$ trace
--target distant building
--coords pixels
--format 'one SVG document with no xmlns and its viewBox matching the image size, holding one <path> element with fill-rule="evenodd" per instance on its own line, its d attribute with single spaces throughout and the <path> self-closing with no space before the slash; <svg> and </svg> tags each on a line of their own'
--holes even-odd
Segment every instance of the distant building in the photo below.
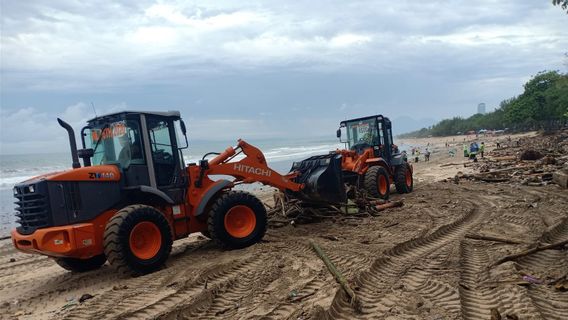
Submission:
<svg viewBox="0 0 568 320">
<path fill-rule="evenodd" d="M 485 114 L 486 112 L 486 104 L 484 103 L 479 103 L 477 109 L 477 113 L 480 114 Z"/>
</svg>

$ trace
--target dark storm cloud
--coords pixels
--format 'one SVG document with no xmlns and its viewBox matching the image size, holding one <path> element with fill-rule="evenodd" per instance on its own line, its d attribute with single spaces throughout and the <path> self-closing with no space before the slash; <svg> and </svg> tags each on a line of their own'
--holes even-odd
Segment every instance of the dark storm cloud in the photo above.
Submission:
<svg viewBox="0 0 568 320">
<path fill-rule="evenodd" d="M 523 82 L 540 70 L 563 68 L 563 55 L 568 49 L 565 14 L 545 1 L 482 1 L 309 1 L 296 2 L 268 1 L 221 1 L 209 2 L 115 1 L 86 3 L 82 1 L 2 1 L 1 70 L 2 80 L 0 145 L 3 152 L 11 152 L 16 140 L 5 129 L 13 114 L 23 117 L 30 130 L 58 114 L 88 110 L 92 100 L 101 111 L 119 108 L 152 109 L 179 109 L 192 123 L 195 138 L 231 139 L 243 135 L 266 137 L 285 135 L 300 136 L 305 135 L 330 136 L 340 119 L 372 113 L 384 113 L 394 118 L 408 116 L 417 120 L 425 118 L 424 125 L 442 117 L 472 114 L 478 102 L 486 102 L 491 109 L 503 100 L 519 93 Z M 232 119 L 231 130 L 201 130 L 229 123 Z M 411 120 L 399 126 L 406 129 Z M 35 144 L 31 135 L 26 143 Z M 22 107 L 27 113 L 15 112 Z"/>
</svg>

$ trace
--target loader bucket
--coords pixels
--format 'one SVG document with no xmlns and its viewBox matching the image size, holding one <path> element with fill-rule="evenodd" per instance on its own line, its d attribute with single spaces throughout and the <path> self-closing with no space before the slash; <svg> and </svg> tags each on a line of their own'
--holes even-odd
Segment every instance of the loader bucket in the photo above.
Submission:
<svg viewBox="0 0 568 320">
<path fill-rule="evenodd" d="M 304 189 L 298 192 L 291 193 L 291 195 L 304 201 L 319 203 L 344 203 L 346 200 L 346 196 L 341 167 L 341 155 L 333 154 L 314 156 L 299 162 L 295 162 L 291 168 L 291 172 L 295 171 L 300 173 L 298 177 L 294 179 L 294 182 L 301 183 L 305 185 Z"/>
</svg>

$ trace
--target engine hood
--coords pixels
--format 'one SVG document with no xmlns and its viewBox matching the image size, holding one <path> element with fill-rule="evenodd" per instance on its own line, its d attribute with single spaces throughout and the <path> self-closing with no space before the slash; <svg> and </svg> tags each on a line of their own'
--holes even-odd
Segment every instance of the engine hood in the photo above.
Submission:
<svg viewBox="0 0 568 320">
<path fill-rule="evenodd" d="M 16 184 L 16 187 L 35 183 L 46 180 L 49 181 L 119 181 L 121 176 L 120 170 L 114 165 L 102 165 L 100 166 L 92 166 L 56 172 L 49 173 L 38 176 L 32 178 Z"/>
</svg>

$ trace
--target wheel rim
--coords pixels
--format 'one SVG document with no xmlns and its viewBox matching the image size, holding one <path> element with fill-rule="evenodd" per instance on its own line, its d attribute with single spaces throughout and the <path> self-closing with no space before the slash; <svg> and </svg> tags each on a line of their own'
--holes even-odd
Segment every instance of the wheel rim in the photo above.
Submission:
<svg viewBox="0 0 568 320">
<path fill-rule="evenodd" d="M 153 223 L 146 220 L 135 225 L 130 234 L 129 241 L 130 249 L 134 256 L 145 261 L 152 258 L 159 252 L 162 242 L 160 229 Z"/>
<path fill-rule="evenodd" d="M 237 238 L 243 238 L 249 236 L 254 230 L 256 226 L 256 217 L 253 210 L 247 206 L 242 205 L 238 205 L 230 209 L 226 214 L 224 218 L 224 223 L 225 229 L 230 236 Z"/>
<path fill-rule="evenodd" d="M 378 181 L 379 192 L 381 195 L 385 195 L 387 193 L 388 187 L 388 183 L 386 178 L 384 175 L 380 175 Z"/>
<path fill-rule="evenodd" d="M 412 176 L 411 172 L 407 170 L 405 174 L 406 184 L 409 187 L 413 186 L 412 185 Z"/>
</svg>

